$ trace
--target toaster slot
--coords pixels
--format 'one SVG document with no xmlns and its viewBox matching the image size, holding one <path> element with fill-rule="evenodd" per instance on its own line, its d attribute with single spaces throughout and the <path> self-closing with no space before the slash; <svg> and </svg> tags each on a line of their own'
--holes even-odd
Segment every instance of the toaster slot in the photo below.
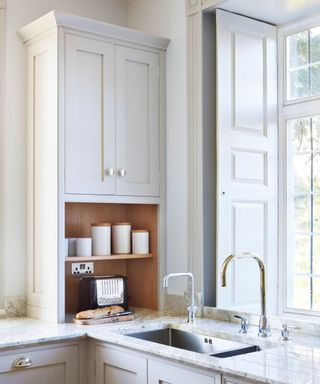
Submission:
<svg viewBox="0 0 320 384">
<path fill-rule="evenodd" d="M 100 306 L 108 305 L 116 303 L 122 304 L 124 301 L 124 282 L 122 278 L 115 278 L 111 279 L 99 279 L 95 280 L 97 292 L 97 304 Z"/>
</svg>

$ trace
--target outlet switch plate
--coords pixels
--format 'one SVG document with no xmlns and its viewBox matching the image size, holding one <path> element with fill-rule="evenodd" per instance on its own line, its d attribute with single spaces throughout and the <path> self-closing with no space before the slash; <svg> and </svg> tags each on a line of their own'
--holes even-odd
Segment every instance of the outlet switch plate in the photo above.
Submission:
<svg viewBox="0 0 320 384">
<path fill-rule="evenodd" d="M 86 263 L 72 263 L 72 275 L 75 276 L 89 274 L 93 274 L 94 272 L 94 263 L 92 262 L 88 262 Z"/>
</svg>

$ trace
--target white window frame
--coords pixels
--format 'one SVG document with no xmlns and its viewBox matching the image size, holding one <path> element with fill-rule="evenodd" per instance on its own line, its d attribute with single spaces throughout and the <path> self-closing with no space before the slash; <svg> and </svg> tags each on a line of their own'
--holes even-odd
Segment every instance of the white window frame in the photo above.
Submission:
<svg viewBox="0 0 320 384">
<path fill-rule="evenodd" d="M 3 270 L 4 272 L 4 249 L 3 245 L 4 237 L 4 206 L 3 195 L 4 197 L 3 178 L 4 162 L 3 158 L 4 146 L 3 148 L 4 134 L 4 77 L 4 66 L 5 60 L 4 56 L 5 50 L 5 18 L 6 0 L 0 0 L 0 308 L 4 308 L 4 296 L 5 292 Z"/>
<path fill-rule="evenodd" d="M 320 25 L 320 16 L 314 17 L 302 20 L 296 23 L 289 24 L 278 29 L 278 102 L 279 124 L 279 309 L 278 311 L 280 316 L 309 318 L 311 317 L 320 316 L 320 312 L 299 309 L 287 308 L 287 264 L 288 234 L 287 218 L 288 212 L 287 197 L 287 170 L 288 166 L 287 161 L 287 121 L 289 120 L 307 116 L 320 115 L 320 96 L 307 97 L 294 100 L 287 100 L 286 65 L 286 36 L 315 27 Z"/>
</svg>

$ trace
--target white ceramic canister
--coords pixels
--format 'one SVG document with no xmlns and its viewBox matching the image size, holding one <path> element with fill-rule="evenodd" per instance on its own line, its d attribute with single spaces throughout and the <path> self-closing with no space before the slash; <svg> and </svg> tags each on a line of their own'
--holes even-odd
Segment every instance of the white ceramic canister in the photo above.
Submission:
<svg viewBox="0 0 320 384">
<path fill-rule="evenodd" d="M 127 254 L 131 253 L 131 224 L 129 223 L 117 223 L 112 225 L 112 253 L 115 254 Z"/>
<path fill-rule="evenodd" d="M 90 238 L 77 238 L 76 241 L 76 256 L 83 257 L 88 257 L 92 256 L 92 239 Z"/>
<path fill-rule="evenodd" d="M 72 257 L 76 256 L 76 238 L 68 238 L 66 239 L 67 243 L 67 248 L 66 252 L 68 255 L 68 257 Z"/>
<path fill-rule="evenodd" d="M 96 223 L 91 225 L 92 235 L 92 252 L 94 256 L 99 256 L 110 255 L 111 251 L 111 224 L 109 223 Z"/>
<path fill-rule="evenodd" d="M 135 254 L 148 254 L 149 252 L 149 231 L 147 230 L 132 230 L 132 253 Z"/>
</svg>

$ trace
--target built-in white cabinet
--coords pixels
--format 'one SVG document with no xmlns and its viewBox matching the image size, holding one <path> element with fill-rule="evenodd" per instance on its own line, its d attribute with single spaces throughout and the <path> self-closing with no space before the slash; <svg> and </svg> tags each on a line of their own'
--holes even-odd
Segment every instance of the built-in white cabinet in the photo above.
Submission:
<svg viewBox="0 0 320 384">
<path fill-rule="evenodd" d="M 98 346 L 96 348 L 96 384 L 147 384 L 147 359 L 134 354 L 106 347 Z"/>
<path fill-rule="evenodd" d="M 77 203 L 160 204 L 164 197 L 160 192 L 160 172 L 165 173 L 165 120 L 164 111 L 165 99 L 164 74 L 165 50 L 170 40 L 145 34 L 140 32 L 56 11 L 52 11 L 21 29 L 19 33 L 27 47 L 27 84 L 28 92 L 27 113 L 28 159 L 27 163 L 28 175 L 28 287 L 27 302 L 28 314 L 36 318 L 53 321 L 65 321 L 65 269 L 66 203 Z"/>
<path fill-rule="evenodd" d="M 180 383 L 189 384 L 220 384 L 221 380 L 220 375 L 216 374 L 204 374 L 196 372 L 189 368 L 174 366 L 167 363 L 152 360 L 148 360 L 148 384 L 182 384 Z"/>
<path fill-rule="evenodd" d="M 102 41 L 67 34 L 66 39 L 66 120 L 65 183 L 66 193 L 94 195 L 147 196 L 157 197 L 160 193 L 159 106 L 160 59 L 158 52 L 120 46 Z"/>
<path fill-rule="evenodd" d="M 8 352 L 0 355 L 0 384 L 15 384 L 19 383 L 28 384 L 75 384 L 86 383 L 80 379 L 79 368 L 79 346 L 75 345 L 69 345 L 71 346 L 51 347 L 43 348 L 38 350 L 34 349 L 30 350 L 23 350 Z"/>
</svg>

